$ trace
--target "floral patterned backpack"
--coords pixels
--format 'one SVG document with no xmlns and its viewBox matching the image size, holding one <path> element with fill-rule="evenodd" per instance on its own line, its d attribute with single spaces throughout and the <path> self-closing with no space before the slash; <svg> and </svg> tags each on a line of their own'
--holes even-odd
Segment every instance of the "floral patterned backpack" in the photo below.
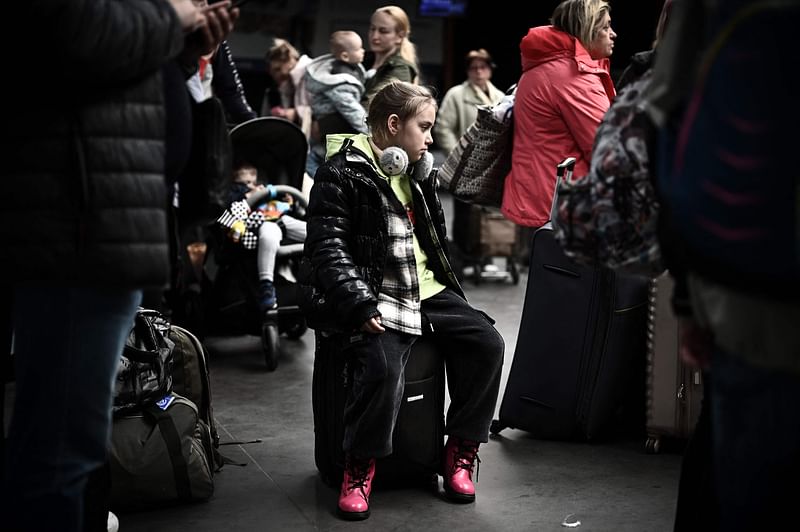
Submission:
<svg viewBox="0 0 800 532">
<path fill-rule="evenodd" d="M 648 71 L 640 78 L 626 87 L 619 93 L 601 122 L 596 134 L 589 175 L 570 181 L 564 180 L 559 184 L 557 214 L 553 221 L 555 237 L 569 257 L 582 264 L 598 264 L 631 273 L 658 274 L 663 268 L 657 232 L 657 220 L 659 207 L 651 174 L 652 167 L 648 152 L 648 144 L 654 137 L 654 129 L 643 111 L 643 95 L 651 81 L 653 71 Z"/>
</svg>

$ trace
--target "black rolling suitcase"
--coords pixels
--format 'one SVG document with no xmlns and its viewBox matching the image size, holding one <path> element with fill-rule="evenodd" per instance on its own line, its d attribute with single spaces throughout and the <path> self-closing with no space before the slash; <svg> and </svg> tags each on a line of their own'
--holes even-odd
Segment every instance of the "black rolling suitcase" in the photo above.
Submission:
<svg viewBox="0 0 800 532">
<path fill-rule="evenodd" d="M 626 390 L 636 385 L 636 368 L 642 367 L 645 355 L 648 293 L 648 281 L 645 277 L 617 275 L 611 270 L 578 265 L 566 256 L 556 241 L 549 224 L 535 231 L 532 242 L 528 282 L 515 353 L 500 409 L 499 419 L 492 422 L 492 432 L 496 434 L 506 427 L 522 429 L 537 437 L 548 439 L 592 439 L 602 434 L 627 396 Z M 559 165 L 559 180 L 569 164 Z"/>
<path fill-rule="evenodd" d="M 376 485 L 427 483 L 440 471 L 444 434 L 444 397 L 445 393 L 444 358 L 430 341 L 420 339 L 415 343 L 405 369 L 405 386 L 403 400 L 394 433 L 393 454 L 378 461 L 376 472 Z M 322 480 L 327 484 L 338 488 L 341 483 L 344 464 L 344 454 L 342 449 L 344 404 L 348 381 L 348 368 L 343 357 L 317 349 L 314 362 L 312 392 L 315 438 L 315 461 Z"/>
</svg>

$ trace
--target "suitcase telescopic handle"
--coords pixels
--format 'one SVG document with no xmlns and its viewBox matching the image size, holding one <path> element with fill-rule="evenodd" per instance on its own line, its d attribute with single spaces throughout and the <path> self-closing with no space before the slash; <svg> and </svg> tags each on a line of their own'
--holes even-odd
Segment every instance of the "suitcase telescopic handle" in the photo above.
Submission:
<svg viewBox="0 0 800 532">
<path fill-rule="evenodd" d="M 550 217 L 551 224 L 556 219 L 558 211 L 558 193 L 560 184 L 563 178 L 570 182 L 576 160 L 576 157 L 566 157 L 561 163 L 557 165 L 557 170 L 556 175 L 557 177 L 554 189 Z"/>
<path fill-rule="evenodd" d="M 576 157 L 566 157 L 562 162 L 557 165 L 557 177 L 560 179 L 565 177 L 568 179 L 570 178 L 574 168 L 576 161 Z"/>
</svg>

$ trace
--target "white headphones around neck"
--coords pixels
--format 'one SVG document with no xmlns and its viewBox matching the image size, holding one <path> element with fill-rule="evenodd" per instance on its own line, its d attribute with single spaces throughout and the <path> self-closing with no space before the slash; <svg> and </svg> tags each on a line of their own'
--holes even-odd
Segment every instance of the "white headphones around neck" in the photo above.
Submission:
<svg viewBox="0 0 800 532">
<path fill-rule="evenodd" d="M 407 171 L 409 164 L 409 158 L 407 153 L 401 148 L 392 145 L 384 150 L 379 159 L 378 163 L 381 168 L 387 175 L 391 177 L 403 174 Z M 413 165 L 412 177 L 418 181 L 424 181 L 428 176 L 433 168 L 434 159 L 432 154 L 426 151 L 423 157 Z"/>
<path fill-rule="evenodd" d="M 391 177 L 404 174 L 409 164 L 409 158 L 406 152 L 401 148 L 393 146 L 389 146 L 383 151 L 378 161 L 381 168 L 387 175 Z"/>
</svg>

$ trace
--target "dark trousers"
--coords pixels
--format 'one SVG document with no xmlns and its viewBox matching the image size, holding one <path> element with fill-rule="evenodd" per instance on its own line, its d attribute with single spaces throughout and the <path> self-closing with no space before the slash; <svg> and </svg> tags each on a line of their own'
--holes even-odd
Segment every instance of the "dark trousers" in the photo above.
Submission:
<svg viewBox="0 0 800 532">
<path fill-rule="evenodd" d="M 1 527 L 17 531 L 57 530 L 61 532 L 84 532 L 83 519 L 84 491 L 89 474 L 104 464 L 110 439 L 112 402 L 116 369 L 137 308 L 141 300 L 141 291 L 110 287 L 98 288 L 29 284 L 16 286 L 13 293 L 16 394 L 5 454 L 5 465 L 2 496 L 0 502 Z"/>
<path fill-rule="evenodd" d="M 800 498 L 800 400 L 800 379 L 797 375 L 756 367 L 728 354 L 718 351 L 713 356 L 712 417 L 713 451 L 717 497 L 719 507 L 720 529 L 727 532 L 765 530 L 776 530 L 793 527 L 794 506 Z"/>
<path fill-rule="evenodd" d="M 487 316 L 475 309 L 450 289 L 445 290 L 422 302 L 423 332 L 445 356 L 448 386 L 451 402 L 447 413 L 446 434 L 482 443 L 488 441 L 489 426 L 494 413 L 500 382 L 504 351 L 504 341 Z M 345 405 L 344 420 L 345 427 L 343 447 L 346 452 L 362 457 L 383 457 L 392 453 L 392 436 L 404 390 L 404 369 L 413 343 L 419 337 L 388 329 L 382 334 L 355 333 L 344 339 L 343 349 L 352 367 L 352 385 Z"/>
</svg>

